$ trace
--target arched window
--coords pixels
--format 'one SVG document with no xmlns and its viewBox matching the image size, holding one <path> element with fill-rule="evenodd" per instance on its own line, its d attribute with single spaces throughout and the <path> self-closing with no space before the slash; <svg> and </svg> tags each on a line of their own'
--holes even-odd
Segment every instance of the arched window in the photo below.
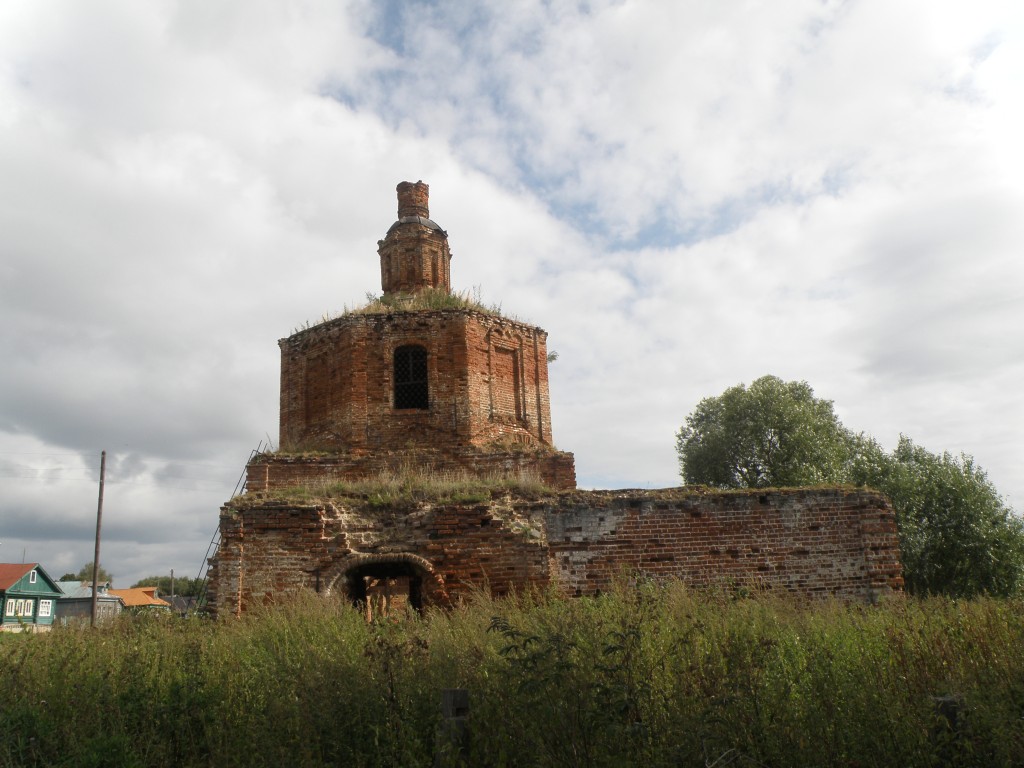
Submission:
<svg viewBox="0 0 1024 768">
<path fill-rule="evenodd" d="M 429 409 L 427 370 L 427 352 L 424 347 L 416 345 L 399 346 L 394 353 L 394 409 Z"/>
</svg>

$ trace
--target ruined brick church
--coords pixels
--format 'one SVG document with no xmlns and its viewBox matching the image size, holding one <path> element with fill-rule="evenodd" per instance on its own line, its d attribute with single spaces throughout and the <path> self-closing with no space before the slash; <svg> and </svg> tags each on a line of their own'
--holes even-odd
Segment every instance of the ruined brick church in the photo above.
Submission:
<svg viewBox="0 0 1024 768">
<path fill-rule="evenodd" d="M 398 184 L 398 217 L 378 244 L 383 298 L 281 340 L 280 450 L 255 456 L 246 467 L 246 492 L 221 508 L 218 549 L 210 564 L 209 603 L 214 612 L 228 616 L 304 589 L 344 595 L 355 603 L 380 602 L 403 606 L 447 605 L 478 588 L 497 594 L 553 585 L 575 596 L 607 589 L 615 578 L 676 577 L 695 585 L 745 584 L 804 594 L 870 599 L 902 587 L 894 516 L 884 496 L 849 488 L 724 492 L 695 489 L 578 491 L 572 454 L 556 450 L 552 441 L 546 332 L 451 294 L 451 253 L 446 232 L 430 218 L 426 183 Z M 383 503 L 351 484 L 396 475 L 478 478 L 494 487 L 489 498 L 468 500 L 423 496 Z M 530 493 L 515 492 L 501 478 L 529 481 Z"/>
</svg>

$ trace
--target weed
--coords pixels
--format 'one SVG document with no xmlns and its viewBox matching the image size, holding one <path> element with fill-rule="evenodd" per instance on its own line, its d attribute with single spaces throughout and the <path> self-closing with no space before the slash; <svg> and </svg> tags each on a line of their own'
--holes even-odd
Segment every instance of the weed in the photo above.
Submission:
<svg viewBox="0 0 1024 768">
<path fill-rule="evenodd" d="M 366 296 L 367 304 L 353 308 L 345 308 L 343 315 L 364 314 L 384 314 L 428 310 L 444 310 L 449 309 L 470 310 L 499 317 L 503 317 L 500 304 L 485 304 L 482 299 L 480 287 L 474 287 L 471 291 L 451 292 L 439 289 L 428 289 L 410 293 L 387 294 L 380 296 L 370 293 Z"/>
<path fill-rule="evenodd" d="M 328 499 L 355 504 L 364 504 L 372 508 L 405 508 L 423 503 L 467 505 L 487 503 L 494 497 L 509 494 L 534 498 L 556 493 L 535 475 L 527 472 L 479 476 L 460 472 L 423 472 L 408 468 L 395 471 L 386 471 L 373 478 L 356 480 L 326 479 L 274 491 L 274 496 L 287 500 L 310 502 Z"/>
<path fill-rule="evenodd" d="M 1020 600 L 894 600 L 878 606 L 796 601 L 761 593 L 739 601 L 727 591 L 692 591 L 680 583 L 622 582 L 606 595 L 566 601 L 554 591 L 521 594 L 499 600 L 482 593 L 457 608 L 369 624 L 345 602 L 312 594 L 224 622 L 127 617 L 95 629 L 56 626 L 49 634 L 1 638 L 0 647 L 0 765 L 251 766 L 432 765 L 441 688 L 468 688 L 471 702 L 468 766 L 868 765 L 1021 765 L 1024 759 L 1024 605 Z M 955 718 L 940 707 L 955 706 Z"/>
</svg>

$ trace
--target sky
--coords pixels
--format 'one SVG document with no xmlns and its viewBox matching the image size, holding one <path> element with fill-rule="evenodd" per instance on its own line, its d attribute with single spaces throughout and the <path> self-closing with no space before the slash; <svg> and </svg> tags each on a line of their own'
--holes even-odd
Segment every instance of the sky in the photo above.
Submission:
<svg viewBox="0 0 1024 768">
<path fill-rule="evenodd" d="M 581 488 L 648 488 L 680 484 L 674 435 L 700 400 L 766 374 L 808 382 L 849 427 L 893 448 L 903 433 L 933 452 L 970 453 L 1015 510 L 1024 511 L 1024 98 L 1024 6 L 1015 0 L 598 0 L 308 1 L 180 2 L 5 0 L 0 18 L 0 562 L 40 562 L 55 579 L 92 559 L 101 450 L 107 450 L 101 561 L 122 587 L 154 574 L 196 575 L 251 450 L 278 440 L 279 339 L 381 290 L 376 245 L 396 217 L 395 184 L 405 180 L 429 183 L 431 217 L 450 233 L 452 285 L 548 331 L 553 438 L 574 455 Z"/>
</svg>

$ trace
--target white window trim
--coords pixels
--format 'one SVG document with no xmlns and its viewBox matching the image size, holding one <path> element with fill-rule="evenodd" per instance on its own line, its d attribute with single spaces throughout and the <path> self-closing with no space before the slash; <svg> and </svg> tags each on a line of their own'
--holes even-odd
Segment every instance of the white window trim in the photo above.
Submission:
<svg viewBox="0 0 1024 768">
<path fill-rule="evenodd" d="M 29 577 L 29 583 L 31 584 L 35 584 L 37 580 L 37 573 L 34 569 L 30 572 Z"/>
<path fill-rule="evenodd" d="M 53 600 L 43 599 L 39 603 L 38 617 L 43 618 L 52 616 L 52 608 Z"/>
<path fill-rule="evenodd" d="M 6 603 L 6 608 L 5 612 L 6 616 L 16 616 L 16 599 L 8 599 Z"/>
</svg>

